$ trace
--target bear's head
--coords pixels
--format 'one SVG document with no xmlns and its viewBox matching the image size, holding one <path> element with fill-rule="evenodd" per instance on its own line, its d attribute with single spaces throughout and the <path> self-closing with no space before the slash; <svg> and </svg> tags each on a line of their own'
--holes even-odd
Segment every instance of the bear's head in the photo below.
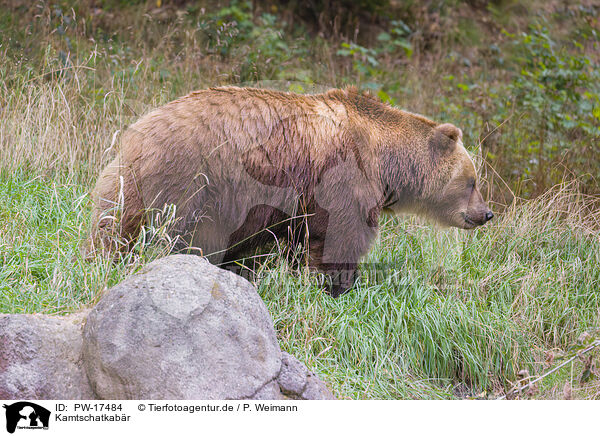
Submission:
<svg viewBox="0 0 600 436">
<path fill-rule="evenodd" d="M 425 214 L 441 224 L 466 229 L 470 229 L 484 224 L 493 218 L 493 214 L 479 191 L 476 168 L 469 154 L 462 143 L 462 130 L 451 124 L 442 124 L 435 127 L 429 136 L 427 144 L 432 161 L 431 183 L 423 204 Z"/>
<path fill-rule="evenodd" d="M 463 145 L 461 130 L 452 124 L 438 124 L 415 114 L 409 114 L 401 128 L 396 130 L 384 149 L 382 163 L 382 175 L 386 197 L 383 209 L 395 213 L 415 213 L 426 217 L 446 226 L 470 229 L 484 224 L 492 218 L 493 214 L 484 200 L 478 188 L 476 168 L 469 154 Z"/>
</svg>

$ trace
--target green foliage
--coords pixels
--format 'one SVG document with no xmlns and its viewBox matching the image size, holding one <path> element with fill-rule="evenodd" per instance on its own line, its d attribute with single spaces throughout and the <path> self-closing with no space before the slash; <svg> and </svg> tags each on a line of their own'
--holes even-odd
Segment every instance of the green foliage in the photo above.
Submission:
<svg viewBox="0 0 600 436">
<path fill-rule="evenodd" d="M 590 192 L 598 193 L 596 180 L 600 177 L 600 117 L 600 87 L 599 60 L 590 46 L 598 45 L 600 41 L 590 31 L 585 38 L 577 32 L 571 41 L 559 40 L 546 24 L 530 24 L 527 32 L 511 33 L 503 31 L 506 42 L 499 44 L 495 41 L 480 49 L 484 55 L 474 64 L 453 51 L 445 56 L 443 68 L 453 72 L 439 79 L 438 92 L 432 96 L 437 118 L 456 120 L 465 134 L 465 142 L 469 147 L 483 140 L 482 155 L 513 192 L 527 197 L 539 195 L 552 185 L 561 182 L 565 176 L 588 176 L 584 189 Z M 461 65 L 452 71 L 447 65 Z"/>
<path fill-rule="evenodd" d="M 377 58 L 384 54 L 398 54 L 398 48 L 402 51 L 404 56 L 409 60 L 413 53 L 413 48 L 410 42 L 411 29 L 401 20 L 392 20 L 389 32 L 380 32 L 377 38 L 379 45 L 372 48 L 364 47 L 353 42 L 341 42 L 341 48 L 335 53 L 339 56 L 352 58 L 353 69 L 362 77 L 372 77 L 378 75 L 379 60 Z"/>
<path fill-rule="evenodd" d="M 353 69 L 363 77 L 369 77 L 377 74 L 376 67 L 380 66 L 377 57 L 377 53 L 375 49 L 363 47 L 353 42 L 347 43 L 344 42 L 340 44 L 342 48 L 337 51 L 337 55 L 351 58 L 352 60 Z"/>
<path fill-rule="evenodd" d="M 507 88 L 511 96 L 512 110 L 525 115 L 525 121 L 521 125 L 521 134 L 526 148 L 520 150 L 522 154 L 532 156 L 526 168 L 526 174 L 531 175 L 535 171 L 542 175 L 545 170 L 546 164 L 570 153 L 569 160 L 578 165 L 584 164 L 588 157 L 579 153 L 578 149 L 583 141 L 596 142 L 600 137 L 600 92 L 598 66 L 593 59 L 586 54 L 581 44 L 575 41 L 572 48 L 560 46 L 551 38 L 547 28 L 537 25 L 531 27 L 528 32 L 518 36 L 510 35 L 514 40 L 515 62 L 520 68 Z M 600 176 L 600 172 L 596 171 L 593 176 Z"/>
<path fill-rule="evenodd" d="M 276 16 L 265 12 L 259 17 L 253 18 L 251 1 L 234 1 L 227 7 L 220 9 L 198 23 L 198 28 L 208 40 L 208 48 L 214 53 L 220 54 L 223 59 L 235 58 L 244 60 L 238 71 L 238 80 L 242 82 L 249 82 L 270 79 L 279 78 L 277 63 L 283 63 L 290 58 L 291 47 L 283 36 L 283 23 L 279 22 Z M 296 53 L 300 50 L 296 48 Z"/>
<path fill-rule="evenodd" d="M 393 54 L 395 53 L 399 47 L 403 51 L 405 56 L 410 59 L 413 53 L 413 47 L 410 41 L 411 29 L 401 20 L 392 20 L 390 24 L 391 25 L 390 32 L 381 32 L 376 39 L 382 43 L 381 51 Z"/>
<path fill-rule="evenodd" d="M 389 72 L 382 68 L 380 59 L 385 56 L 397 56 L 409 60 L 413 53 L 413 47 L 409 40 L 411 33 L 410 28 L 401 20 L 393 20 L 391 23 L 391 28 L 390 32 L 382 32 L 377 36 L 378 44 L 376 47 L 370 48 L 362 46 L 354 42 L 342 42 L 336 53 L 339 57 L 351 59 L 352 69 L 355 74 L 353 82 L 357 83 L 363 87 L 372 91 L 382 100 L 395 105 L 396 100 L 390 96 L 390 90 L 385 87 L 383 83 L 386 81 L 386 76 L 389 76 Z M 391 88 L 397 88 L 396 85 Z"/>
<path fill-rule="evenodd" d="M 242 43 L 249 38 L 249 34 L 253 27 L 251 5 L 249 1 L 234 1 L 227 7 L 221 9 L 212 14 L 198 23 L 198 27 L 208 39 L 208 48 L 224 57 L 230 54 L 231 48 Z"/>
</svg>

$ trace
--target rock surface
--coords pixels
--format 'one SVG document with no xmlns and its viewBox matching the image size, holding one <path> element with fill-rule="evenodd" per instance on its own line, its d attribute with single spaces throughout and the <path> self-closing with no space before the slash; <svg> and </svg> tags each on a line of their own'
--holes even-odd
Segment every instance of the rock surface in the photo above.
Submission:
<svg viewBox="0 0 600 436">
<path fill-rule="evenodd" d="M 250 398 L 264 386 L 276 378 L 281 367 L 281 354 L 270 316 L 254 287 L 241 277 L 213 266 L 198 256 L 177 255 L 156 261 L 110 290 L 90 313 L 84 331 L 84 362 L 89 379 L 99 397 L 105 399 L 229 399 Z"/>
<path fill-rule="evenodd" d="M 12 315 L 0 314 L 0 399 L 94 399 L 95 397 L 82 366 L 82 327 L 85 317 L 85 311 L 66 317 L 18 314 Z"/>
<path fill-rule="evenodd" d="M 336 399 L 323 382 L 313 373 L 309 371 L 305 365 L 293 356 L 283 351 L 282 356 L 282 366 L 277 380 L 281 393 L 291 399 L 318 400 L 332 400 Z"/>
<path fill-rule="evenodd" d="M 335 399 L 327 387 L 296 358 L 280 350 L 270 315 L 254 287 L 243 278 L 212 265 L 200 257 L 191 255 L 175 255 L 155 261 L 107 292 L 93 309 L 65 317 L 38 315 L 0 315 L 0 399 L 258 399 Z"/>
</svg>

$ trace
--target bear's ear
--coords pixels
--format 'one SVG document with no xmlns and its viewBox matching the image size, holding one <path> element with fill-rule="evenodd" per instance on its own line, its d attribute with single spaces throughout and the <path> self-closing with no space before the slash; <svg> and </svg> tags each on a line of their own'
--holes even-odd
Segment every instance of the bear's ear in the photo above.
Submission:
<svg viewBox="0 0 600 436">
<path fill-rule="evenodd" d="M 434 133 L 430 140 L 431 146 L 436 148 L 439 150 L 443 150 L 450 151 L 454 149 L 458 141 L 462 139 L 462 131 L 457 127 L 452 124 L 447 123 L 439 125 L 434 128 Z"/>
<path fill-rule="evenodd" d="M 450 138 L 452 141 L 457 142 L 459 139 L 462 140 L 462 130 L 450 123 L 445 123 L 447 124 L 442 124 L 436 127 L 436 130 L 441 133 Z"/>
</svg>

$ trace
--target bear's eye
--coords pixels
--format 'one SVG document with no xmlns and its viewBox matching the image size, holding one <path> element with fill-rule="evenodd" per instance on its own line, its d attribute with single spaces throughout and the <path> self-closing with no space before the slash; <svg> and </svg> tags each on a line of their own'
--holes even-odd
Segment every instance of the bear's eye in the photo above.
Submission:
<svg viewBox="0 0 600 436">
<path fill-rule="evenodd" d="M 475 187 L 476 182 L 475 178 L 469 178 L 467 182 L 467 188 L 472 189 Z"/>
</svg>

